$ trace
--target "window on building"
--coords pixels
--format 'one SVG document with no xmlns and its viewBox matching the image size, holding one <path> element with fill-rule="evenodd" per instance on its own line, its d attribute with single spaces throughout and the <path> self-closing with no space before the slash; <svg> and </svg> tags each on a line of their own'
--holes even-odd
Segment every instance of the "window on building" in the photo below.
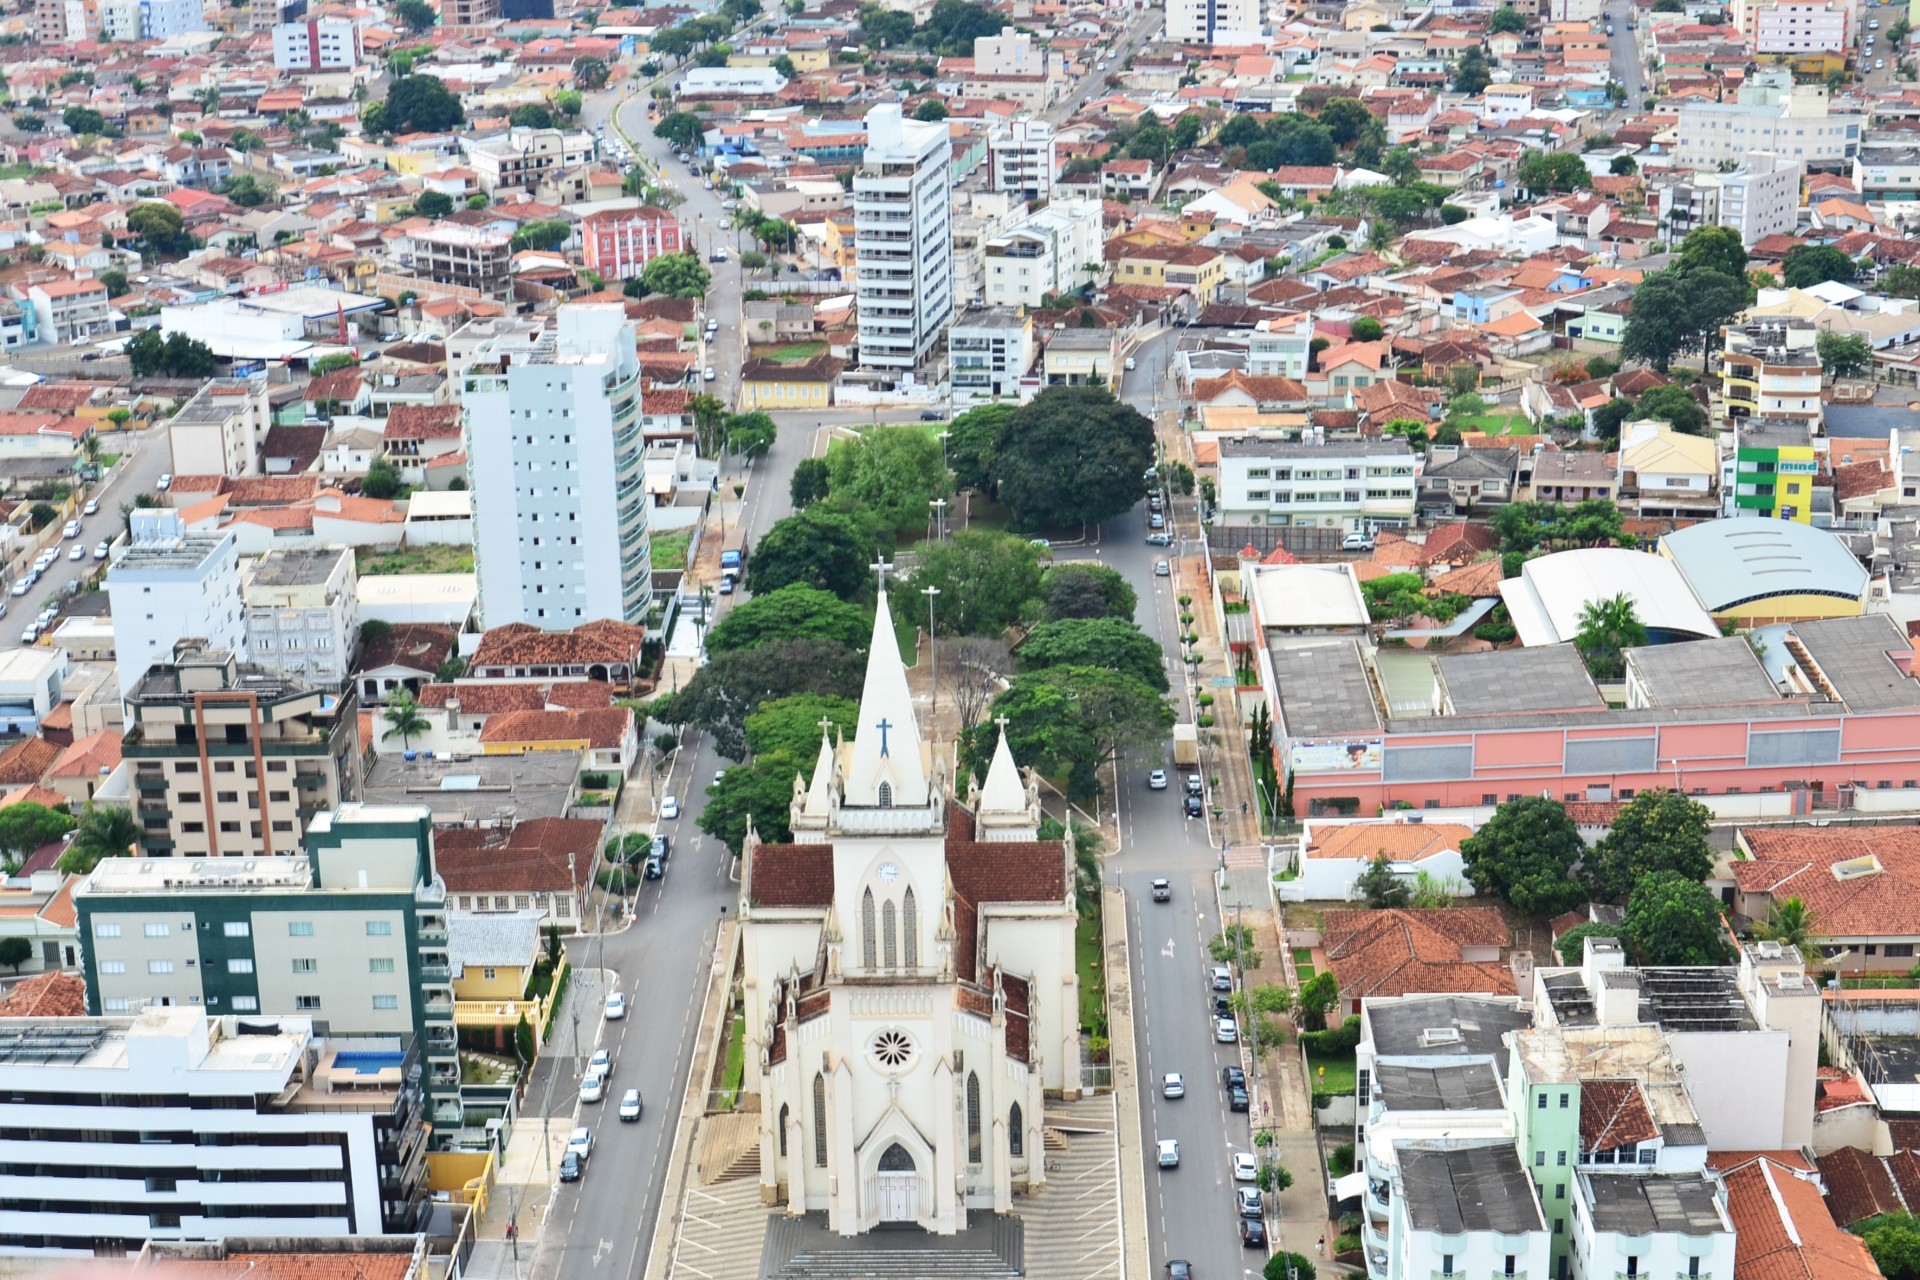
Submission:
<svg viewBox="0 0 1920 1280">
<path fill-rule="evenodd" d="M 373 973 L 395 973 L 395 960 L 390 957 L 371 957 L 369 961 L 369 971 Z"/>
<path fill-rule="evenodd" d="M 99 964 L 99 972 L 103 975 L 120 975 L 125 973 L 126 969 L 125 962 L 120 960 L 102 960 Z"/>
<path fill-rule="evenodd" d="M 1442 1255 L 1441 1264 L 1441 1274 L 1451 1276 L 1454 1272 L 1454 1255 Z"/>
<path fill-rule="evenodd" d="M 165 938 L 171 936 L 171 928 L 170 924 L 149 922 L 144 925 L 144 936 L 151 938 Z"/>
<path fill-rule="evenodd" d="M 910 969 L 917 968 L 917 908 L 914 890 L 910 887 L 904 892 L 903 903 L 903 946 L 905 966 Z"/>
<path fill-rule="evenodd" d="M 882 904 L 881 910 L 884 965 L 889 969 L 898 968 L 898 957 L 896 923 L 896 909 L 893 901 L 889 900 Z"/>
<path fill-rule="evenodd" d="M 1559 1105 L 1560 1109 L 1568 1109 L 1570 1105 L 1570 1093 L 1566 1092 L 1562 1092 L 1559 1096 Z"/>
<path fill-rule="evenodd" d="M 863 964 L 869 969 L 877 967 L 877 943 L 874 900 L 871 889 L 863 890 L 861 909 Z"/>
<path fill-rule="evenodd" d="M 251 932 L 250 923 L 246 922 L 230 921 L 223 924 L 223 932 L 225 937 L 249 937 Z"/>
<path fill-rule="evenodd" d="M 813 1084 L 814 1161 L 816 1167 L 825 1168 L 828 1163 L 827 1107 L 825 1079 L 822 1074 L 816 1073 Z"/>
<path fill-rule="evenodd" d="M 1537 1095 L 1537 1109 L 1547 1109 L 1549 1102 L 1549 1095 L 1543 1092 Z"/>
<path fill-rule="evenodd" d="M 295 921 L 289 922 L 288 929 L 289 936 L 296 937 L 313 937 L 313 924 L 309 921 Z"/>
<path fill-rule="evenodd" d="M 966 1094 L 968 1148 L 968 1163 L 979 1165 L 982 1161 L 982 1131 L 980 1085 L 977 1073 L 969 1073 L 967 1079 Z"/>
<path fill-rule="evenodd" d="M 366 936 L 373 937 L 381 937 L 392 936 L 392 925 L 390 921 L 367 921 L 365 925 Z"/>
<path fill-rule="evenodd" d="M 291 964 L 293 973 L 317 973 L 317 959 L 311 958 L 293 958 Z"/>
<path fill-rule="evenodd" d="M 154 959 L 148 961 L 148 972 L 152 975 L 159 975 L 172 974 L 175 970 L 174 961 L 165 959 Z"/>
<path fill-rule="evenodd" d="M 295 1006 L 298 1011 L 312 1011 L 321 1009 L 321 998 L 317 995 L 296 995 L 295 1000 Z"/>
<path fill-rule="evenodd" d="M 94 930 L 96 938 L 118 938 L 122 936 L 122 929 L 119 923 L 97 922 Z"/>
<path fill-rule="evenodd" d="M 227 971 L 232 974 L 250 974 L 255 972 L 255 965 L 253 959 L 231 958 L 227 962 Z"/>
<path fill-rule="evenodd" d="M 778 1145 L 779 1156 L 783 1160 L 787 1157 L 788 1151 L 787 1125 L 790 1112 L 789 1106 L 783 1103 L 777 1115 Z"/>
<path fill-rule="evenodd" d="M 397 995 L 375 995 L 372 999 L 372 1008 L 377 1011 L 390 1010 L 397 1010 Z"/>
</svg>

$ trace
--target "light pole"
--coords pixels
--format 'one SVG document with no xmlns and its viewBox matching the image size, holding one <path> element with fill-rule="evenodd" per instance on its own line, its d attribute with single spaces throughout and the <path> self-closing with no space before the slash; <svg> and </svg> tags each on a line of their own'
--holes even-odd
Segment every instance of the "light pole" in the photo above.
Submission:
<svg viewBox="0 0 1920 1280">
<path fill-rule="evenodd" d="M 943 542 L 945 538 L 945 526 L 944 521 L 945 511 L 949 503 L 944 497 L 930 500 L 929 504 L 933 512 L 934 539 L 938 542 Z"/>
<path fill-rule="evenodd" d="M 930 584 L 921 591 L 928 599 L 929 616 L 928 637 L 928 648 L 930 660 L 930 676 L 932 693 L 931 710 L 930 715 L 937 715 L 938 697 L 937 653 L 935 639 L 935 599 L 941 591 L 937 586 Z"/>
</svg>

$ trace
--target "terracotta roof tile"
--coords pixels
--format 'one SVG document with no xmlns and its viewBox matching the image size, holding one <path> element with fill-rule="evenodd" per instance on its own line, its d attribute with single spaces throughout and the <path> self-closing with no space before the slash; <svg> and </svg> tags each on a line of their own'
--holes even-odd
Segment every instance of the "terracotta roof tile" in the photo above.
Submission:
<svg viewBox="0 0 1920 1280">
<path fill-rule="evenodd" d="M 1066 891 L 1066 859 L 1061 843 L 1053 841 L 1015 842 L 976 842 L 973 816 L 958 804 L 950 804 L 946 854 L 948 871 L 956 890 L 976 904 L 991 902 L 1048 902 L 1061 900 Z"/>
<path fill-rule="evenodd" d="M 39 783 L 62 753 L 60 748 L 40 738 L 28 738 L 0 751 L 0 784 L 13 785 Z"/>
<path fill-rule="evenodd" d="M 600 620 L 581 625 L 571 631 L 544 631 L 525 623 L 513 623 L 487 630 L 469 663 L 469 669 L 478 673 L 481 669 L 635 662 L 647 633 L 643 626 L 611 620 Z"/>
<path fill-rule="evenodd" d="M 540 685 L 526 682 L 460 682 L 453 684 L 431 684 L 423 686 L 418 696 L 418 703 L 424 707 L 445 707 L 457 701 L 462 715 L 487 716 L 522 710 L 541 710 L 546 708 L 546 697 Z"/>
<path fill-rule="evenodd" d="M 450 892 L 566 892 L 571 884 L 589 884 L 605 828 L 593 819 L 542 818 L 521 822 L 505 836 L 494 830 L 466 827 L 435 832 L 435 863 Z M 570 859 L 579 881 L 570 880 Z"/>
<path fill-rule="evenodd" d="M 1834 1224 L 1816 1184 L 1770 1158 L 1762 1157 L 1724 1172 L 1728 1212 L 1736 1231 L 1735 1280 L 1879 1280 L 1880 1273 L 1862 1241 Z"/>
<path fill-rule="evenodd" d="M 633 713 L 628 708 L 576 710 L 519 710 L 490 717 L 479 734 L 482 745 L 504 745 L 583 740 L 596 750 L 612 750 L 622 745 L 633 724 Z"/>
<path fill-rule="evenodd" d="M 1363 997 L 1431 993 L 1515 994 L 1517 990 L 1512 971 L 1502 963 L 1463 960 L 1464 946 L 1502 946 L 1509 934 L 1498 910 L 1491 908 L 1455 908 L 1451 909 L 1328 910 L 1323 918 L 1322 943 L 1341 992 L 1344 1008 Z"/>
<path fill-rule="evenodd" d="M 184 1261 L 168 1260 L 161 1269 L 198 1280 L 306 1280 L 406 1280 L 413 1260 L 408 1253 L 327 1253 L 228 1253 L 226 1258 Z"/>
<path fill-rule="evenodd" d="M 1410 862 L 1457 850 L 1460 843 L 1474 834 L 1472 828 L 1464 825 L 1443 823 L 1422 824 L 1400 823 L 1345 823 L 1314 830 L 1308 853 L 1309 858 L 1371 860 L 1382 852 L 1395 862 Z"/>
<path fill-rule="evenodd" d="M 76 741 L 58 756 L 47 776 L 54 778 L 91 778 L 111 770 L 120 763 L 122 756 L 120 735 L 106 731 L 101 731 Z"/>
<path fill-rule="evenodd" d="M 1800 898 L 1805 904 L 1816 935 L 1821 938 L 1907 936 L 1920 931 L 1920 826 L 1893 826 L 1873 829 L 1870 835 L 1845 829 L 1782 828 L 1775 830 L 1743 827 L 1742 836 L 1752 857 L 1733 863 L 1733 875 L 1742 892 Z M 1870 856 L 1877 858 L 1880 871 L 1838 880 L 1832 870 L 1837 863 Z"/>
<path fill-rule="evenodd" d="M 382 432 L 386 441 L 442 439 L 457 439 L 461 437 L 460 406 L 449 404 L 428 405 L 395 405 L 390 410 Z"/>
<path fill-rule="evenodd" d="M 75 1018 L 87 1016 L 85 980 L 77 975 L 60 972 L 50 972 L 33 976 L 15 984 L 0 1001 L 0 1018 L 51 1018 L 60 1017 Z"/>
<path fill-rule="evenodd" d="M 1660 1132 L 1649 1111 L 1637 1080 L 1584 1080 L 1581 1086 L 1580 1137 L 1581 1148 L 1587 1151 L 1616 1150 L 1658 1137 Z"/>
<path fill-rule="evenodd" d="M 755 845 L 749 857 L 748 877 L 754 906 L 771 907 L 826 907 L 831 903 L 834 884 L 832 845 L 825 843 L 793 844 L 762 844 Z"/>
<path fill-rule="evenodd" d="M 361 671 L 369 671 L 396 665 L 431 673 L 453 655 L 457 640 L 454 628 L 445 625 L 416 623 L 394 626 L 389 632 L 364 642 L 358 665 Z"/>
<path fill-rule="evenodd" d="M 1831 1215 L 1840 1226 L 1849 1228 L 1862 1221 L 1880 1214 L 1903 1211 L 1905 1207 L 1886 1163 L 1866 1151 L 1852 1147 L 1844 1147 L 1817 1158 L 1816 1162 L 1827 1189 L 1827 1202 Z"/>
</svg>

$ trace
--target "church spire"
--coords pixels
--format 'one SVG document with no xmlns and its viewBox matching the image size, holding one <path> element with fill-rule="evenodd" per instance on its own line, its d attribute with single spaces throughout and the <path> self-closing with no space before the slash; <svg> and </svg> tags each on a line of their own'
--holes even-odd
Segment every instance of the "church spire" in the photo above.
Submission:
<svg viewBox="0 0 1920 1280">
<path fill-rule="evenodd" d="M 824 819 L 830 815 L 835 766 L 834 751 L 830 735 L 831 720 L 823 717 L 820 723 L 822 728 L 822 740 L 806 801 L 805 812 L 808 816 Z"/>
<path fill-rule="evenodd" d="M 922 744 L 890 610 L 884 579 L 892 567 L 883 561 L 872 566 L 879 575 L 880 585 L 851 763 L 844 780 L 844 803 L 851 807 L 884 807 L 921 808 L 930 803 L 930 787 L 922 752 Z"/>
<path fill-rule="evenodd" d="M 1024 816 L 1027 809 L 1027 796 L 1006 735 L 1007 718 L 1003 716 L 996 721 L 999 730 L 997 742 L 979 801 L 979 815 L 1017 813 Z"/>
</svg>

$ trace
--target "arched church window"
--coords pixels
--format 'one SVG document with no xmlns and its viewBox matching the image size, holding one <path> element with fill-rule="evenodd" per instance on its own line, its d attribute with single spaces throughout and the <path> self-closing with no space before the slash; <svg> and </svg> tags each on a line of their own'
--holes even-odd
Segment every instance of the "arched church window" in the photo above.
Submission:
<svg viewBox="0 0 1920 1280">
<path fill-rule="evenodd" d="M 969 1073 L 967 1081 L 966 1095 L 968 1145 L 968 1160 L 970 1164 L 982 1163 L 982 1131 L 980 1086 L 977 1073 Z"/>
<path fill-rule="evenodd" d="M 823 1074 L 816 1073 L 813 1084 L 814 1142 L 814 1162 L 816 1167 L 825 1168 L 828 1162 L 827 1114 L 826 1089 Z"/>
<path fill-rule="evenodd" d="M 790 1113 L 789 1105 L 783 1103 L 779 1110 L 777 1122 L 778 1134 L 778 1148 L 780 1158 L 784 1160 L 788 1154 L 788 1144 L 787 1125 Z"/>
<path fill-rule="evenodd" d="M 863 891 L 861 914 L 863 962 L 868 969 L 874 968 L 877 963 L 876 955 L 877 943 L 874 901 L 871 889 Z"/>
<path fill-rule="evenodd" d="M 896 923 L 896 909 L 893 901 L 889 900 L 882 905 L 882 928 L 884 963 L 887 968 L 892 969 L 898 966 Z"/>
<path fill-rule="evenodd" d="M 1010 1106 L 1009 1119 L 1009 1151 L 1011 1156 L 1018 1158 L 1024 1156 L 1024 1134 L 1022 1109 L 1017 1102 Z"/>
<path fill-rule="evenodd" d="M 917 910 L 916 899 L 913 890 L 910 886 L 905 892 L 903 900 L 903 924 L 904 964 L 910 970 L 918 967 L 917 947 L 918 939 Z"/>
<path fill-rule="evenodd" d="M 878 806 L 884 808 L 893 807 L 893 791 L 890 783 L 884 781 L 879 784 L 878 791 Z"/>
</svg>

